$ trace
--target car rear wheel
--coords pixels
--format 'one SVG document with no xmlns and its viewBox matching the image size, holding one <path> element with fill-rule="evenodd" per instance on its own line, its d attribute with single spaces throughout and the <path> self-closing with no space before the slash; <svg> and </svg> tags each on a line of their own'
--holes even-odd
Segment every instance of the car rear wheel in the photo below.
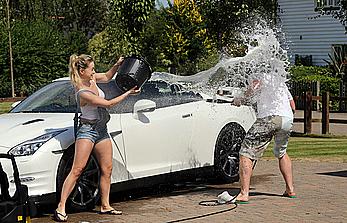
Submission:
<svg viewBox="0 0 347 223">
<path fill-rule="evenodd" d="M 68 208 L 78 211 L 89 210 L 93 209 L 100 195 L 99 191 L 100 171 L 99 165 L 94 155 L 91 155 L 88 161 L 86 166 L 81 175 L 77 181 L 75 186 L 68 199 L 67 204 Z M 58 171 L 57 180 L 57 198 L 60 199 L 60 195 L 63 184 L 72 167 L 74 156 L 74 149 L 70 149 L 65 152 L 61 160 Z"/>
<path fill-rule="evenodd" d="M 215 162 L 214 167 L 215 165 L 215 171 L 217 175 L 217 179 L 223 182 L 228 183 L 238 181 L 239 177 L 239 151 L 243 140 L 245 136 L 245 131 L 241 126 L 236 123 L 231 123 L 225 126 L 224 126 L 218 136 L 215 148 L 215 159 L 214 157 Z"/>
</svg>

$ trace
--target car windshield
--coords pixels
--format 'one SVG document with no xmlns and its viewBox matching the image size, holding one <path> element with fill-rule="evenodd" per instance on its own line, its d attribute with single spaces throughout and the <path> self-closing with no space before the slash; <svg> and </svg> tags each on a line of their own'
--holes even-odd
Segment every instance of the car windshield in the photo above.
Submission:
<svg viewBox="0 0 347 223">
<path fill-rule="evenodd" d="M 12 113 L 22 113 L 20 112 L 27 113 L 74 113 L 76 110 L 76 103 L 75 98 L 74 89 L 72 85 L 67 79 L 63 81 L 56 81 L 42 88 L 31 95 L 23 101 L 10 111 Z"/>
</svg>

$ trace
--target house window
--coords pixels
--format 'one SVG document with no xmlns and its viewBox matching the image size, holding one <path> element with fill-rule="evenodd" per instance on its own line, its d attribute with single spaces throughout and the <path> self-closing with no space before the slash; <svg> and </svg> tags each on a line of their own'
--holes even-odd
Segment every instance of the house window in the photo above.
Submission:
<svg viewBox="0 0 347 223">
<path fill-rule="evenodd" d="M 339 4 L 340 0 L 315 0 L 315 3 L 316 9 L 339 9 Z"/>
<path fill-rule="evenodd" d="M 312 60 L 312 55 L 301 55 L 295 54 L 295 65 L 311 66 L 313 65 Z"/>
</svg>

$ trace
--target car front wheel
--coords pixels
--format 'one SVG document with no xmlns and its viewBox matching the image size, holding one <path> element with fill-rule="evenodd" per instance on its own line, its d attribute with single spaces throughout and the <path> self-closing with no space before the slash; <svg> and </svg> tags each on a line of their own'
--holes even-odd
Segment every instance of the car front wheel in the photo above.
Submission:
<svg viewBox="0 0 347 223">
<path fill-rule="evenodd" d="M 99 198 L 99 192 L 100 170 L 99 165 L 94 155 L 91 155 L 88 161 L 86 166 L 78 180 L 77 180 L 76 184 L 67 201 L 68 208 L 72 209 L 77 211 L 90 210 L 94 208 L 96 203 Z M 66 178 L 70 172 L 73 162 L 74 158 L 74 149 L 70 149 L 65 151 L 60 163 L 58 170 L 57 181 L 57 198 L 60 199 L 61 190 L 64 182 Z"/>
<path fill-rule="evenodd" d="M 245 131 L 241 126 L 236 123 L 231 123 L 225 126 L 224 126 L 218 136 L 215 148 L 215 159 L 214 157 L 215 162 L 214 167 L 215 165 L 215 171 L 217 175 L 217 179 L 223 182 L 228 183 L 238 181 L 239 177 L 239 151 L 243 140 L 245 136 Z"/>
</svg>

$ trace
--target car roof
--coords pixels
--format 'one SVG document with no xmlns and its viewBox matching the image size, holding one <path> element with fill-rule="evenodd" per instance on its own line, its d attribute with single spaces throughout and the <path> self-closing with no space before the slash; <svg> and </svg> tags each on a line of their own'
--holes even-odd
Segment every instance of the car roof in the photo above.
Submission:
<svg viewBox="0 0 347 223">
<path fill-rule="evenodd" d="M 55 79 L 51 82 L 65 81 L 70 81 L 70 77 L 63 77 L 61 78 Z M 169 84 L 165 81 L 163 80 L 162 80 L 156 80 L 153 82 L 159 82 L 160 83 L 161 82 Z M 153 80 L 147 80 L 151 82 Z"/>
<path fill-rule="evenodd" d="M 52 82 L 61 81 L 68 81 L 71 79 L 68 77 L 61 77 L 63 78 L 59 78 L 52 81 Z"/>
</svg>

